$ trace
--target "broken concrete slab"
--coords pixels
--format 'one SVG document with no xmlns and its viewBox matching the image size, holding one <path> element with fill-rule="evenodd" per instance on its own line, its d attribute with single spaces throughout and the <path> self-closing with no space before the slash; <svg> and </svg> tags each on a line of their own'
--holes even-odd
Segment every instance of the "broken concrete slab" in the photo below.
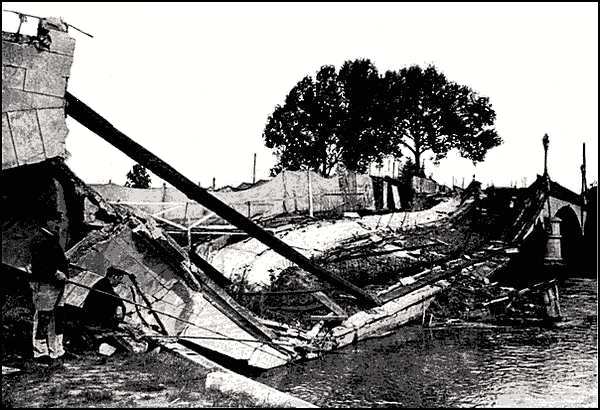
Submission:
<svg viewBox="0 0 600 410">
<path fill-rule="evenodd" d="M 206 388 L 218 390 L 225 393 L 242 393 L 247 394 L 256 399 L 261 405 L 271 407 L 294 408 L 318 408 L 315 405 L 260 383 L 238 374 L 227 371 L 216 371 L 208 374 L 206 380 Z"/>
<path fill-rule="evenodd" d="M 117 348 L 107 343 L 101 343 L 98 349 L 98 351 L 101 355 L 106 356 L 112 356 L 117 350 Z"/>
<path fill-rule="evenodd" d="M 84 305 L 86 299 L 90 291 L 87 287 L 91 288 L 97 283 L 106 277 L 94 273 L 90 271 L 83 271 L 75 276 L 70 278 L 70 281 L 79 283 L 85 285 L 86 287 L 78 286 L 73 283 L 67 283 L 65 286 L 62 298 L 62 302 L 67 305 L 80 308 Z"/>
<path fill-rule="evenodd" d="M 182 249 L 160 231 L 153 222 L 130 216 L 126 222 L 99 232 L 94 232 L 67 253 L 78 266 L 105 276 L 110 268 L 128 273 L 129 286 L 124 281 L 113 288 L 122 299 L 140 301 L 143 295 L 158 315 L 161 324 L 168 334 L 184 339 L 191 343 L 246 362 L 251 366 L 262 368 L 276 367 L 289 362 L 292 358 L 289 352 L 277 348 L 263 332 L 249 321 L 242 328 L 239 321 L 231 319 L 235 316 L 235 302 L 225 303 L 225 299 L 217 297 L 214 283 L 205 288 L 211 292 L 202 291 L 204 285 L 200 283 L 191 269 L 192 265 Z M 127 320 L 139 325 L 156 324 L 156 319 L 150 310 L 138 309 L 135 305 L 125 302 Z M 168 316 L 162 315 L 158 312 L 167 312 Z"/>
</svg>

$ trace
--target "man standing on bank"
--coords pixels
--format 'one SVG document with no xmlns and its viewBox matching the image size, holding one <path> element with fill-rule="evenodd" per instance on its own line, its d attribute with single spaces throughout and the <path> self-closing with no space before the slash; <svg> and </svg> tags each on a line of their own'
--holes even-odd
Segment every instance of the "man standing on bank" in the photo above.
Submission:
<svg viewBox="0 0 600 410">
<path fill-rule="evenodd" d="M 31 269 L 32 275 L 30 283 L 35 311 L 33 319 L 33 356 L 35 361 L 45 364 L 49 364 L 64 355 L 63 340 L 62 296 L 68 271 L 69 263 L 59 242 L 59 225 L 62 214 L 57 211 L 51 211 L 46 220 L 39 229 L 30 244 L 31 258 Z"/>
</svg>

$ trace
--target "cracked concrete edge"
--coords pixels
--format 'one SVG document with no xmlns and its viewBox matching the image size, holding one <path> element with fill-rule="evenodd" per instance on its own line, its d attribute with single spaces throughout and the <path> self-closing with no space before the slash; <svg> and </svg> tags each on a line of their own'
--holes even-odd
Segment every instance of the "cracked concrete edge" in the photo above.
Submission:
<svg viewBox="0 0 600 410">
<path fill-rule="evenodd" d="M 205 386 L 207 390 L 212 389 L 217 390 L 223 393 L 240 393 L 245 394 L 255 399 L 260 406 L 294 408 L 318 408 L 313 404 L 284 392 L 278 390 L 246 377 L 228 370 L 218 370 L 207 374 Z"/>
<path fill-rule="evenodd" d="M 207 358 L 177 343 L 167 343 L 158 341 L 164 348 L 183 357 L 208 370 L 209 372 L 206 377 L 205 388 L 208 390 L 216 390 L 226 394 L 244 394 L 256 400 L 257 405 L 264 407 L 307 408 L 318 408 L 318 406 L 286 393 L 273 388 L 227 369 Z"/>
</svg>

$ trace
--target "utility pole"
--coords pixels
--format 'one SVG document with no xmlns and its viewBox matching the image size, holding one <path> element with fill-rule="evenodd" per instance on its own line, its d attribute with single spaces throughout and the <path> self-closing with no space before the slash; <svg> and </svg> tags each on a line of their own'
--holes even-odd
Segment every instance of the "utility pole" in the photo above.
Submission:
<svg viewBox="0 0 600 410">
<path fill-rule="evenodd" d="M 581 211 L 580 209 L 581 215 L 581 220 L 583 225 L 584 219 L 584 209 L 586 205 L 587 182 L 586 179 L 586 158 L 585 141 L 582 147 L 582 152 L 583 158 L 582 156 L 581 175 L 582 181 L 581 194 L 582 198 Z"/>
<path fill-rule="evenodd" d="M 256 182 L 256 167 L 257 155 L 258 154 L 254 153 L 253 164 L 253 174 L 252 183 L 255 184 Z"/>
<path fill-rule="evenodd" d="M 314 216 L 313 195 L 312 189 L 312 185 L 311 170 L 307 168 L 308 189 L 308 199 L 309 217 L 313 218 Z"/>
<path fill-rule="evenodd" d="M 212 179 L 212 190 L 214 191 L 216 187 L 216 179 L 214 176 Z"/>
</svg>

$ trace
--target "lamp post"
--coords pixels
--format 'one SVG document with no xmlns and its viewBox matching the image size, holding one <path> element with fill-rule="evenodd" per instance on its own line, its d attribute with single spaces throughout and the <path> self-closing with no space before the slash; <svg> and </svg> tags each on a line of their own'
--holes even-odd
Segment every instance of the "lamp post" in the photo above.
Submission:
<svg viewBox="0 0 600 410">
<path fill-rule="evenodd" d="M 546 187 L 547 200 L 548 216 L 549 220 L 552 217 L 550 205 L 550 181 L 548 173 L 547 159 L 548 155 L 549 139 L 547 132 L 543 137 L 542 141 L 544 149 L 544 170 L 543 177 L 545 181 Z"/>
<path fill-rule="evenodd" d="M 547 163 L 547 158 L 549 142 L 549 138 L 548 134 L 544 134 L 544 136 L 542 140 L 544 149 L 544 175 L 546 178 L 548 174 Z"/>
</svg>

